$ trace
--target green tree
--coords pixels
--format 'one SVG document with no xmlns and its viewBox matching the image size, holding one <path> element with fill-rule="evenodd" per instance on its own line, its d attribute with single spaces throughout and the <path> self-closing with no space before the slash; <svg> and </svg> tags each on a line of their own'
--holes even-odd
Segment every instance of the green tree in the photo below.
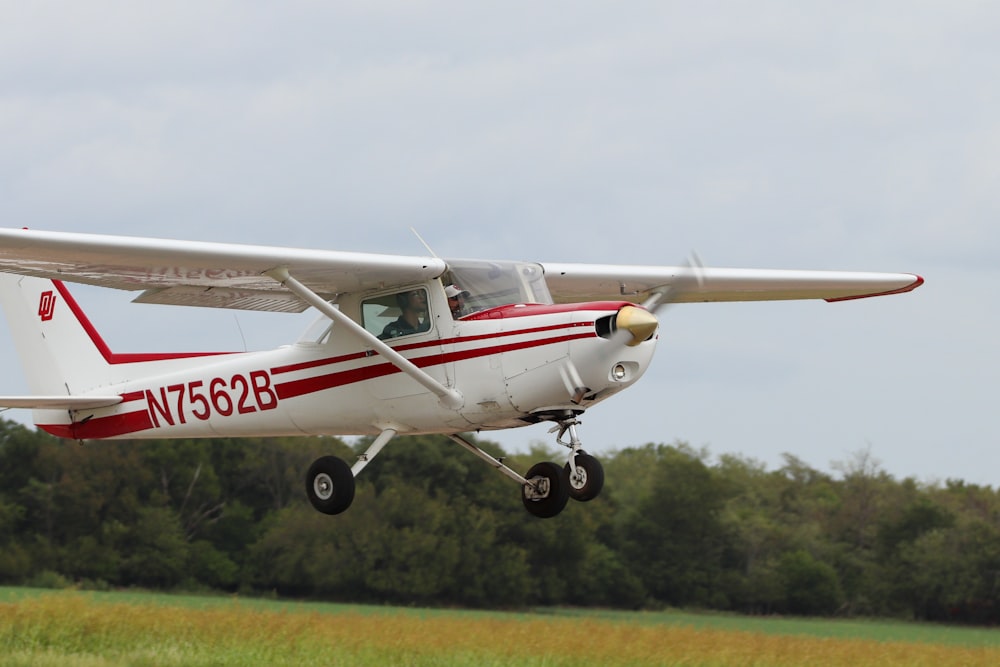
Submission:
<svg viewBox="0 0 1000 667">
<path fill-rule="evenodd" d="M 720 599 L 718 584 L 722 573 L 721 557 L 725 547 L 725 535 L 721 514 L 725 501 L 724 490 L 703 460 L 705 456 L 685 447 L 660 446 L 657 451 L 658 458 L 653 471 L 652 486 L 646 495 L 640 498 L 623 522 L 620 537 L 623 554 L 654 599 L 674 605 L 727 606 L 727 602 Z"/>
<path fill-rule="evenodd" d="M 798 550 L 783 555 L 777 569 L 777 573 L 783 583 L 784 591 L 783 607 L 788 613 L 804 615 L 828 615 L 834 613 L 842 603 L 842 594 L 835 570 L 828 564 L 817 560 L 805 550 Z"/>
<path fill-rule="evenodd" d="M 169 507 L 147 507 L 139 510 L 136 523 L 128 532 L 121 535 L 118 549 L 121 554 L 121 582 L 133 585 L 170 589 L 182 583 L 186 577 L 186 567 L 189 561 L 189 546 L 184 535 L 184 530 L 177 516 Z"/>
</svg>

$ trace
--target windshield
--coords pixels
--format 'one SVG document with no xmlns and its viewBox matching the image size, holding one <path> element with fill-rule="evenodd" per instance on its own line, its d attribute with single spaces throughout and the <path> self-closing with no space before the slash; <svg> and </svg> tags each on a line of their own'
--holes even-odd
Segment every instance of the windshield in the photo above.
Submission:
<svg viewBox="0 0 1000 667">
<path fill-rule="evenodd" d="M 549 304 L 553 302 L 545 281 L 542 266 L 536 263 L 504 261 L 462 260 L 446 260 L 449 268 L 442 278 L 445 286 L 454 285 L 460 290 L 468 293 L 464 295 L 466 314 L 503 305 L 534 303 L 539 304 Z"/>
</svg>

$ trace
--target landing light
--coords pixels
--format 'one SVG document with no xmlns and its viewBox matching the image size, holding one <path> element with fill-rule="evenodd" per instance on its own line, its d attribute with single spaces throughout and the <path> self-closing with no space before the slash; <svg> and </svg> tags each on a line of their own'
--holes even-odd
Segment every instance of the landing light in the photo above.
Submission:
<svg viewBox="0 0 1000 667">
<path fill-rule="evenodd" d="M 611 374 L 613 379 L 617 381 L 621 381 L 625 379 L 627 375 L 627 370 L 623 364 L 619 363 L 613 366 Z"/>
</svg>

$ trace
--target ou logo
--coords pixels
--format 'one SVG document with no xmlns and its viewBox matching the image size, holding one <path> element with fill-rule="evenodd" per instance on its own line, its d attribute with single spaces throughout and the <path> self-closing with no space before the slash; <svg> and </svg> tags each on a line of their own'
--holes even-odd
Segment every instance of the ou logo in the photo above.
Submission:
<svg viewBox="0 0 1000 667">
<path fill-rule="evenodd" d="M 38 313 L 42 321 L 47 321 L 52 319 L 55 307 L 56 297 L 53 291 L 49 290 L 41 294 Z"/>
</svg>

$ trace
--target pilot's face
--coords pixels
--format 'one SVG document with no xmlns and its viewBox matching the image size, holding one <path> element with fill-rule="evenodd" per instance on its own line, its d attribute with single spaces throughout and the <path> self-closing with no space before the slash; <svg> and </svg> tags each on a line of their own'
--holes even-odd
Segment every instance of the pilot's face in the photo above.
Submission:
<svg viewBox="0 0 1000 667">
<path fill-rule="evenodd" d="M 407 293 L 408 304 L 412 308 L 420 310 L 426 309 L 426 294 L 424 290 L 419 289 L 417 290 L 413 290 Z"/>
</svg>

